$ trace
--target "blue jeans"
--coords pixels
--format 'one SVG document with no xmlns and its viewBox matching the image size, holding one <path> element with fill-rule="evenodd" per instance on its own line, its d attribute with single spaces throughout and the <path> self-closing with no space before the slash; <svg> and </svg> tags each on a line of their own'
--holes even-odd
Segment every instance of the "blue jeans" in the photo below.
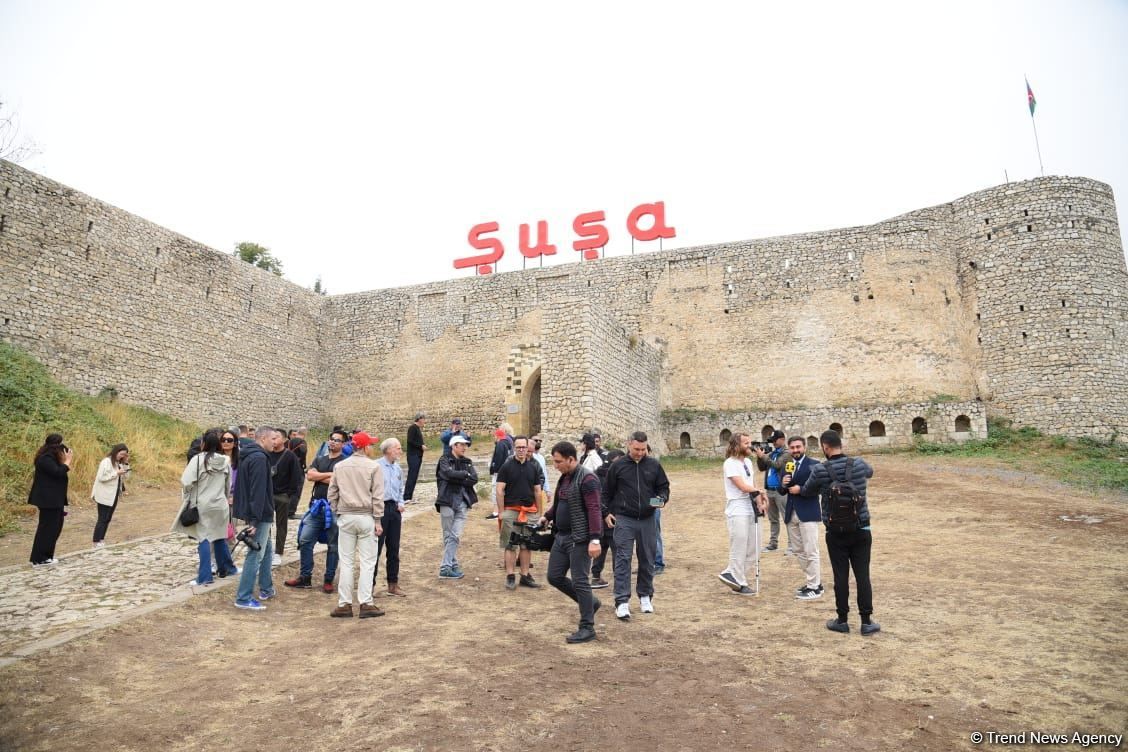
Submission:
<svg viewBox="0 0 1128 752">
<path fill-rule="evenodd" d="M 443 535 L 443 557 L 439 569 L 458 568 L 457 554 L 462 533 L 468 517 L 468 508 L 461 500 L 454 503 L 457 508 L 446 506 L 440 506 L 441 523 Z"/>
<path fill-rule="evenodd" d="M 273 548 L 272 530 L 273 526 L 270 521 L 257 523 L 253 538 L 259 545 L 259 551 L 247 546 L 247 552 L 237 591 L 236 601 L 242 603 L 248 602 L 253 598 L 256 578 L 260 592 L 264 591 L 268 592 L 273 590 L 271 571 Z"/>
<path fill-rule="evenodd" d="M 313 569 L 313 549 L 324 527 L 324 515 L 305 517 L 298 543 L 300 558 L 300 577 L 311 577 Z M 328 533 L 328 549 L 326 557 L 326 566 L 324 582 L 331 584 L 334 580 L 339 560 L 338 549 L 338 526 L 335 517 Z"/>
<path fill-rule="evenodd" d="M 661 521 L 662 509 L 656 509 L 654 515 L 657 534 L 656 552 L 654 559 L 654 566 L 665 568 L 664 555 L 664 547 L 662 538 Z"/>
<path fill-rule="evenodd" d="M 235 573 L 236 567 L 228 549 L 226 540 L 222 539 L 212 542 L 206 541 L 200 541 L 198 545 L 199 565 L 196 581 L 198 585 L 213 581 L 213 577 L 211 569 L 212 553 L 214 547 L 216 567 L 218 571 L 225 576 Z"/>
</svg>

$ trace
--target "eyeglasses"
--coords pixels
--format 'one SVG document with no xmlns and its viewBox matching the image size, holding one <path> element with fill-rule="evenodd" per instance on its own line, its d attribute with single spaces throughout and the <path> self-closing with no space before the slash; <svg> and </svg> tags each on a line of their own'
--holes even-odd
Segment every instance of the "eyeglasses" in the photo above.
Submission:
<svg viewBox="0 0 1128 752">
<path fill-rule="evenodd" d="M 233 444 L 236 440 L 232 438 L 222 438 L 220 443 L 229 444 Z"/>
<path fill-rule="evenodd" d="M 329 441 L 329 443 L 344 443 L 342 439 L 335 439 L 331 438 L 327 441 Z"/>
</svg>

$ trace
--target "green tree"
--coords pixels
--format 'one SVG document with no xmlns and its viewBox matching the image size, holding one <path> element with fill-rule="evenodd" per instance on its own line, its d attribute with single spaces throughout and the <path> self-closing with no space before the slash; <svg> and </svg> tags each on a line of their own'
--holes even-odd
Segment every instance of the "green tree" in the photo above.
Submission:
<svg viewBox="0 0 1128 752">
<path fill-rule="evenodd" d="M 267 248 L 252 242 L 241 242 L 236 245 L 233 255 L 246 262 L 268 271 L 278 276 L 282 276 L 282 263 Z"/>
<path fill-rule="evenodd" d="M 327 295 L 328 293 L 327 289 L 322 286 L 322 280 L 320 276 L 315 280 L 312 290 L 316 293 L 322 295 Z"/>
</svg>

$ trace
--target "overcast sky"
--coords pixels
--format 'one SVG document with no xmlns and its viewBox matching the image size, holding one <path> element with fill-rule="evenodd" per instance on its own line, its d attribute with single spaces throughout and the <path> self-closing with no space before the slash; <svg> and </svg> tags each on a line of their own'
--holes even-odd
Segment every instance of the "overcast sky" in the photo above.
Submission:
<svg viewBox="0 0 1128 752">
<path fill-rule="evenodd" d="M 677 234 L 667 248 L 868 224 L 1002 183 L 1036 177 L 1039 169 L 1023 79 L 1028 76 L 1038 102 L 1036 117 L 1046 174 L 1088 176 L 1113 185 L 1123 225 L 1128 212 L 1128 2 L 824 3 L 597 2 L 303 3 L 0 0 L 0 95 L 42 150 L 24 166 L 225 252 L 244 239 L 266 245 L 282 260 L 287 278 L 309 287 L 319 275 L 332 294 L 472 275 L 453 268 L 453 259 L 474 254 L 465 237 L 473 224 L 497 220 L 506 251 L 499 270 L 519 269 L 518 224 L 544 219 L 560 252 L 546 263 L 574 262 L 572 219 L 581 212 L 605 210 L 610 238 L 606 255 L 629 254 L 625 217 L 638 203 L 662 200 Z"/>
</svg>

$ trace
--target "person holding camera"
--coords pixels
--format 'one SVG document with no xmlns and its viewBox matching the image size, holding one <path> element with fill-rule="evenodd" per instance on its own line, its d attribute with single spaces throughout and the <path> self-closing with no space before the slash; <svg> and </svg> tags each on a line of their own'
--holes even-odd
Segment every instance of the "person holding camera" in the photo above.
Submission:
<svg viewBox="0 0 1128 752">
<path fill-rule="evenodd" d="M 57 541 L 62 529 L 68 503 L 67 494 L 69 475 L 73 460 L 73 451 L 63 443 L 63 435 L 54 432 L 46 437 L 44 445 L 37 450 L 34 460 L 34 476 L 27 503 L 39 508 L 39 517 L 30 557 L 31 566 L 54 564 L 58 561 L 54 556 Z"/>
<path fill-rule="evenodd" d="M 648 453 L 648 438 L 644 432 L 636 431 L 629 436 L 627 458 L 610 465 L 602 492 L 603 503 L 609 511 L 605 519 L 606 526 L 615 536 L 614 572 L 616 615 L 622 621 L 630 620 L 630 611 L 632 558 L 637 552 L 638 570 L 636 587 L 642 614 L 653 613 L 654 570 L 658 536 L 655 513 L 668 502 L 670 490 L 669 480 L 659 461 Z"/>
<path fill-rule="evenodd" d="M 331 617 L 349 618 L 353 616 L 354 567 L 359 552 L 359 582 L 357 596 L 359 603 L 359 617 L 363 619 L 383 615 L 384 611 L 373 604 L 373 584 L 378 551 L 377 539 L 383 534 L 382 520 L 384 512 L 385 486 L 383 472 L 377 459 L 379 451 L 375 438 L 361 429 L 352 434 L 353 454 L 335 467 L 328 491 L 328 499 L 339 530 L 339 548 L 341 565 L 338 589 L 338 606 L 329 613 Z"/>
<path fill-rule="evenodd" d="M 93 548 L 104 547 L 104 538 L 120 497 L 125 491 L 124 479 L 130 471 L 128 462 L 129 450 L 125 444 L 120 443 L 113 446 L 106 457 L 102 459 L 97 470 L 90 497 L 95 501 L 97 509 L 97 520 L 93 533 Z"/>
<path fill-rule="evenodd" d="M 719 579 L 737 594 L 749 596 L 758 595 L 758 590 L 749 586 L 747 574 L 750 569 L 754 573 L 758 571 L 760 548 L 760 528 L 757 519 L 764 513 L 768 503 L 767 494 L 755 487 L 752 463 L 749 457 L 751 450 L 751 437 L 746 433 L 736 433 L 730 437 L 723 466 L 723 479 L 726 498 L 725 512 L 730 541 L 730 555 L 728 567 L 718 575 Z"/>
<path fill-rule="evenodd" d="M 231 472 L 230 463 L 221 449 L 221 432 L 215 428 L 203 433 L 201 451 L 194 456 L 182 473 L 183 501 L 171 531 L 182 533 L 196 540 L 199 559 L 198 573 L 193 582 L 198 585 L 208 585 L 213 583 L 212 564 L 213 551 L 215 557 L 216 573 L 223 578 L 238 572 L 227 545 L 228 501 Z M 194 507 L 198 514 L 198 522 L 185 526 L 182 516 L 187 507 Z"/>
<path fill-rule="evenodd" d="M 553 503 L 546 511 L 543 519 L 552 523 L 555 535 L 547 567 L 548 582 L 577 603 L 581 612 L 578 630 L 564 639 L 571 644 L 590 641 L 596 638 L 594 616 L 601 603 L 593 596 L 589 576 L 592 559 L 600 553 L 602 528 L 600 483 L 596 477 L 579 463 L 576 446 L 563 440 L 554 446 L 551 453 L 554 467 L 561 473 L 554 496 Z"/>
<path fill-rule="evenodd" d="M 540 492 L 540 468 L 535 462 L 528 459 L 528 437 L 518 436 L 513 440 L 514 454 L 501 465 L 496 476 L 497 504 L 500 510 L 499 529 L 499 544 L 502 549 L 507 589 L 514 590 L 518 584 L 515 568 L 519 567 L 520 575 L 519 585 L 535 589 L 541 587 L 530 574 L 531 553 L 526 546 L 511 543 L 512 535 L 518 525 L 536 525 L 539 508 L 538 503 Z"/>
<path fill-rule="evenodd" d="M 247 523 L 246 532 L 257 546 L 249 544 L 238 588 L 235 601 L 236 608 L 260 611 L 267 607 L 261 603 L 275 596 L 271 572 L 271 562 L 273 551 L 272 529 L 275 513 L 271 469 L 267 451 L 273 450 L 275 429 L 264 426 L 256 430 L 253 442 L 240 441 L 239 473 L 234 495 L 233 515 Z M 257 580 L 259 592 L 258 599 L 253 597 Z"/>
<path fill-rule="evenodd" d="M 764 551 L 778 551 L 778 541 L 780 533 L 781 521 L 785 513 L 788 495 L 781 490 L 780 479 L 783 468 L 789 457 L 786 448 L 786 436 L 783 431 L 777 429 L 770 434 L 768 441 L 772 445 L 770 451 L 766 452 L 759 445 L 753 448 L 759 469 L 765 472 L 764 484 L 767 491 L 768 501 L 768 517 L 770 525 L 770 540 Z M 787 555 L 794 553 L 792 540 L 788 531 Z"/>
</svg>

